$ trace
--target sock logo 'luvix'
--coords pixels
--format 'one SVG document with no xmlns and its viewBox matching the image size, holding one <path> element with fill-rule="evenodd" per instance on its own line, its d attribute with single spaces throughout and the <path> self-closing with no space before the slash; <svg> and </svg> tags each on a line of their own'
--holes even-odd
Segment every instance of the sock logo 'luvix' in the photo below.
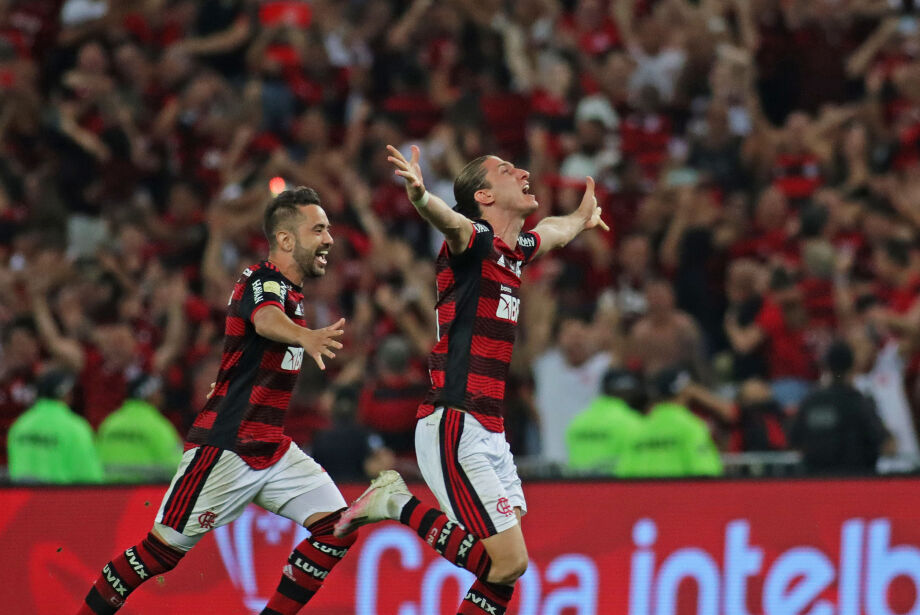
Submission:
<svg viewBox="0 0 920 615">
<path fill-rule="evenodd" d="M 321 552 L 332 556 L 340 559 L 344 557 L 348 551 L 348 547 L 341 549 L 337 549 L 333 547 L 316 541 L 311 541 L 311 545 L 315 548 Z"/>
<path fill-rule="evenodd" d="M 300 569 L 312 577 L 319 580 L 324 580 L 329 573 L 329 571 L 321 568 L 306 560 L 299 556 L 294 558 L 295 560 L 293 563 L 294 566 Z"/>
<path fill-rule="evenodd" d="M 139 559 L 135 552 L 133 546 L 125 551 L 125 555 L 129 563 L 139 578 L 142 580 L 147 578 L 149 574 L 144 565 Z"/>
<path fill-rule="evenodd" d="M 486 613 L 493 615 L 498 615 L 499 613 L 498 606 L 492 603 L 484 596 L 472 590 L 470 590 L 466 595 L 465 600 L 475 605 L 481 609 Z"/>
<path fill-rule="evenodd" d="M 121 596 L 126 596 L 128 591 L 127 587 L 122 580 L 112 568 L 109 564 L 106 564 L 103 570 L 106 580 L 117 593 Z"/>
</svg>

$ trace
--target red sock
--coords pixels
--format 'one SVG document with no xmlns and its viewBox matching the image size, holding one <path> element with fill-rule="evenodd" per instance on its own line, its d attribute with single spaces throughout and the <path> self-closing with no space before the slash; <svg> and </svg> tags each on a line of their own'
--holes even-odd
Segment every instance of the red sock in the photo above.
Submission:
<svg viewBox="0 0 920 615">
<path fill-rule="evenodd" d="M 491 559 L 479 539 L 448 519 L 442 511 L 424 505 L 414 497 L 404 506 L 399 522 L 410 527 L 438 553 L 454 564 L 472 572 L 479 578 L 486 578 L 491 564 Z"/>
<path fill-rule="evenodd" d="M 102 573 L 94 583 L 77 615 L 111 615 L 121 608 L 129 594 L 140 585 L 154 576 L 164 573 L 174 568 L 185 553 L 164 543 L 150 532 L 141 543 L 128 549 L 114 558 L 103 569 Z"/>
<path fill-rule="evenodd" d="M 477 579 L 468 592 L 460 607 L 457 615 L 504 615 L 513 594 L 514 586 L 496 584 Z"/>
<path fill-rule="evenodd" d="M 345 555 L 357 538 L 357 531 L 339 539 L 333 535 L 334 526 L 341 514 L 341 510 L 318 521 L 307 528 L 312 535 L 299 544 L 294 550 L 288 561 L 277 590 L 261 613 L 265 615 L 295 615 L 316 593 L 331 570 Z"/>
</svg>

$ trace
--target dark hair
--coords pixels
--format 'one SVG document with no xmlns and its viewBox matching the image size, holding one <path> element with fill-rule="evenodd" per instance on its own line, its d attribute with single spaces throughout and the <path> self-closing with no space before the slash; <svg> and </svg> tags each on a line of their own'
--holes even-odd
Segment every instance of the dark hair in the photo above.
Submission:
<svg viewBox="0 0 920 615">
<path fill-rule="evenodd" d="M 0 340 L 5 344 L 9 342 L 12 337 L 13 332 L 21 329 L 26 331 L 33 337 L 37 336 L 37 329 L 34 320 L 29 316 L 23 316 L 15 318 L 4 327 L 0 329 Z"/>
<path fill-rule="evenodd" d="M 911 248 L 909 242 L 894 238 L 890 238 L 885 241 L 883 247 L 887 258 L 900 267 L 905 267 L 909 265 L 910 261 L 910 252 Z"/>
<path fill-rule="evenodd" d="M 827 369 L 835 378 L 842 378 L 853 368 L 854 360 L 852 349 L 846 341 L 838 339 L 832 342 L 827 351 L 824 358 L 824 362 Z"/>
<path fill-rule="evenodd" d="M 263 230 L 271 248 L 276 246 L 275 234 L 279 227 L 289 223 L 294 218 L 299 215 L 298 206 L 309 205 L 321 205 L 320 197 L 314 188 L 300 186 L 293 189 L 283 191 L 272 200 L 265 211 L 263 221 Z"/>
<path fill-rule="evenodd" d="M 474 195 L 479 189 L 492 187 L 485 178 L 486 170 L 482 165 L 489 156 L 480 156 L 464 166 L 454 181 L 454 194 L 456 202 L 455 210 L 470 219 L 476 219 L 481 217 L 481 209 Z"/>
</svg>

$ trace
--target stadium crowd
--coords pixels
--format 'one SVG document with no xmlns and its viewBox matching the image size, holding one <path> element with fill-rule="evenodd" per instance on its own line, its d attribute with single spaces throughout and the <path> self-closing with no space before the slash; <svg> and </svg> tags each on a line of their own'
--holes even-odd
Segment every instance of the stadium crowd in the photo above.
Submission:
<svg viewBox="0 0 920 615">
<path fill-rule="evenodd" d="M 395 465 L 411 466 L 415 407 L 427 388 L 425 357 L 435 338 L 434 258 L 441 241 L 416 213 L 386 162 L 384 145 L 420 144 L 427 188 L 452 204 L 452 179 L 467 160 L 491 152 L 530 170 L 541 216 L 572 211 L 591 175 L 612 233 L 585 233 L 564 250 L 527 268 L 519 342 L 507 395 L 507 431 L 515 453 L 562 464 L 601 467 L 628 428 L 598 406 L 615 399 L 651 409 L 652 448 L 679 422 L 698 452 L 800 449 L 814 469 L 872 470 L 879 454 L 917 458 L 916 410 L 920 405 L 920 34 L 912 3 L 886 0 L 312 0 L 1 0 L 0 22 L 0 443 L 15 420 L 41 397 L 62 399 L 96 431 L 128 401 L 153 405 L 183 434 L 196 414 L 217 371 L 225 307 L 236 276 L 267 253 L 260 215 L 272 193 L 300 183 L 317 188 L 334 227 L 329 273 L 306 288 L 308 322 L 320 327 L 347 316 L 345 348 L 324 374 L 306 361 L 286 428 L 341 479 Z M 719 473 L 718 456 L 697 469 L 663 469 L 662 473 Z M 596 455 L 588 450 L 602 436 L 611 438 Z M 631 459 L 629 476 L 651 466 Z"/>
</svg>

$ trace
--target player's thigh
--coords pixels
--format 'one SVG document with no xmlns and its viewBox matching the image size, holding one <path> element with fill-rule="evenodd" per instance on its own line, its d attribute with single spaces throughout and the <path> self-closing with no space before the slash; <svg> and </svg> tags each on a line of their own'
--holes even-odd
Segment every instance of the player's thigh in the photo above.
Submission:
<svg viewBox="0 0 920 615">
<path fill-rule="evenodd" d="M 513 510 L 517 509 L 521 516 L 527 512 L 527 506 L 521 482 L 511 450 L 504 433 L 498 433 L 490 432 L 488 449 L 491 463 L 505 492 L 507 503 L 502 503 L 501 509 L 506 513 L 509 507 Z"/>
<path fill-rule="evenodd" d="M 505 490 L 493 464 L 494 453 L 489 433 L 469 414 L 444 408 L 420 420 L 416 432 L 416 453 L 423 476 L 446 514 L 480 539 L 498 534 L 518 523 Z"/>
<path fill-rule="evenodd" d="M 311 517 L 319 513 L 332 513 L 347 506 L 343 496 L 328 474 L 321 466 L 294 444 L 291 444 L 287 452 L 272 468 L 272 472 L 255 497 L 254 502 L 265 509 L 290 519 L 299 524 L 303 524 Z"/>
<path fill-rule="evenodd" d="M 202 446 L 185 452 L 181 462 L 161 503 L 154 526 L 156 533 L 168 543 L 186 551 L 205 534 L 211 530 L 231 522 L 239 517 L 258 492 L 266 475 L 266 470 L 254 470 L 233 452 L 207 446 Z"/>
</svg>

